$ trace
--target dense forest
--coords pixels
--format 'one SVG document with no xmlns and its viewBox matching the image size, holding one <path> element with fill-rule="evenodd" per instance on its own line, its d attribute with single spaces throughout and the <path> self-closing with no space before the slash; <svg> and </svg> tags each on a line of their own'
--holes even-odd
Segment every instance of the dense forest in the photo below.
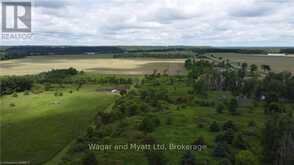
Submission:
<svg viewBox="0 0 294 165">
<path fill-rule="evenodd" d="M 215 47 L 198 47 L 174 46 L 164 47 L 156 46 L 152 47 L 144 46 L 139 47 L 117 46 L 61 46 L 13 46 L 11 47 L 6 47 L 1 49 L 1 55 L 0 53 L 1 60 L 13 59 L 18 58 L 22 58 L 27 56 L 44 55 L 71 55 L 90 54 L 95 55 L 108 54 L 113 55 L 114 58 L 142 57 L 165 58 L 185 58 L 189 57 L 194 53 L 202 54 L 209 53 L 227 53 L 250 54 L 258 54 L 277 53 L 281 53 L 290 54 L 294 53 L 294 48 L 249 48 L 251 47 L 245 48 L 233 47 L 229 48 Z"/>
<path fill-rule="evenodd" d="M 55 46 L 57 47 L 51 46 L 16 46 L 14 47 L 9 47 L 5 49 L 5 54 L 1 56 L 2 61 L 3 60 L 8 59 L 20 58 L 28 56 L 41 55 L 69 55 L 88 54 L 103 54 L 120 53 L 124 53 L 124 50 L 118 47 L 108 46 L 99 46 L 95 47 L 87 46 Z"/>
</svg>

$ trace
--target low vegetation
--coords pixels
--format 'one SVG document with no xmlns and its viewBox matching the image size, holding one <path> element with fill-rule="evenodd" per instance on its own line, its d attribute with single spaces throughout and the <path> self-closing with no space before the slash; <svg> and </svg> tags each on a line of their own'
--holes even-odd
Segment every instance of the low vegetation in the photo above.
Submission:
<svg viewBox="0 0 294 165">
<path fill-rule="evenodd" d="M 265 63 L 261 66 L 244 62 L 238 64 L 214 55 L 200 54 L 187 58 L 184 63 L 185 73 L 172 75 L 167 72 L 160 72 L 156 70 L 143 76 L 101 75 L 79 71 L 73 68 L 53 70 L 32 76 L 16 77 L 4 77 L 1 88 L 5 89 L 1 97 L 4 103 L 4 108 L 1 112 L 1 128 L 4 132 L 1 136 L 1 144 L 4 148 L 1 152 L 1 161 L 21 159 L 31 161 L 33 165 L 42 163 L 69 165 L 121 164 L 155 164 L 159 165 L 174 164 L 192 165 L 197 164 L 222 165 L 234 164 L 239 165 L 273 165 L 277 164 L 286 165 L 293 164 L 294 134 L 293 102 L 294 98 L 294 76 L 289 72 L 272 72 L 272 66 Z M 110 146 L 121 146 L 115 150 Z M 18 150 L 21 145 L 22 151 Z"/>
</svg>

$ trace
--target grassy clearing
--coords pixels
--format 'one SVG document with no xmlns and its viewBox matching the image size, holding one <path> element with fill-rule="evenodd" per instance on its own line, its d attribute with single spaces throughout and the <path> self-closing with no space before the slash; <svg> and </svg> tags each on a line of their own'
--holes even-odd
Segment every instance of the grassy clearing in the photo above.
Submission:
<svg viewBox="0 0 294 165">
<path fill-rule="evenodd" d="M 68 89 L 64 89 L 63 96 L 54 96 L 54 92 L 46 92 L 39 94 L 22 95 L 24 94 L 19 92 L 18 97 L 7 96 L 1 97 L 1 116 L 0 120 L 1 126 L 1 161 L 29 161 L 33 164 L 39 164 L 50 159 L 61 150 L 76 137 L 81 134 L 93 119 L 94 115 L 100 110 L 104 110 L 113 101 L 114 95 L 108 93 L 96 92 L 95 89 L 84 87 L 79 91 L 75 91 L 70 94 Z M 11 106 L 12 103 L 16 106 Z"/>
</svg>

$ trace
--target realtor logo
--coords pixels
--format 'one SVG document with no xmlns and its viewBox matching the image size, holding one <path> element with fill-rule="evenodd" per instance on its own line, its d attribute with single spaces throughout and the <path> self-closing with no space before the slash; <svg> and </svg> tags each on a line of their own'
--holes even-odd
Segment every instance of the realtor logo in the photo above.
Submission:
<svg viewBox="0 0 294 165">
<path fill-rule="evenodd" d="M 13 32 L 11 33 L 19 32 L 30 33 L 31 31 L 31 2 L 2 2 L 2 32 L 7 33 Z"/>
</svg>

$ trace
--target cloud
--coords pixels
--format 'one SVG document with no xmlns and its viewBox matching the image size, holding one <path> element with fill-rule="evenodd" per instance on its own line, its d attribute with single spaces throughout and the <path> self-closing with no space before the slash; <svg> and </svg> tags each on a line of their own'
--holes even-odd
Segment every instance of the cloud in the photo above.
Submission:
<svg viewBox="0 0 294 165">
<path fill-rule="evenodd" d="M 277 45 L 294 46 L 294 26 L 293 15 L 294 1 L 290 0 L 197 0 L 101 0 L 97 1 L 87 0 L 39 0 L 34 3 L 33 12 L 33 28 L 34 40 L 24 42 L 20 41 L 6 42 L 3 44 L 55 44 L 68 45 L 72 44 L 79 45 L 181 45 L 204 45 L 227 46 L 239 45 L 244 46 L 273 46 Z"/>
<path fill-rule="evenodd" d="M 38 0 L 34 2 L 34 6 L 37 7 L 41 7 L 46 9 L 50 8 L 51 9 L 58 9 L 63 8 L 68 5 L 70 4 L 66 1 L 58 0 Z"/>
</svg>

